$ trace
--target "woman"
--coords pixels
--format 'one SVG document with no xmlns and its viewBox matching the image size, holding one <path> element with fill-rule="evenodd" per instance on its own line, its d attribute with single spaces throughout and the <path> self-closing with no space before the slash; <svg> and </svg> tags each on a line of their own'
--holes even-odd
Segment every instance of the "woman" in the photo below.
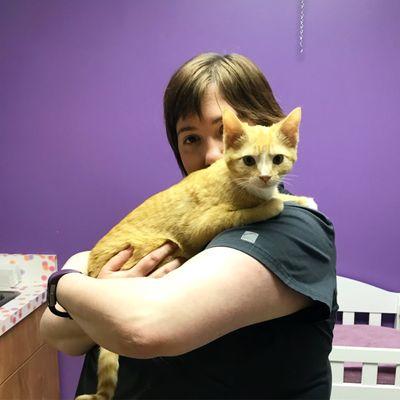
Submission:
<svg viewBox="0 0 400 400">
<path fill-rule="evenodd" d="M 57 298 L 71 316 L 73 320 L 56 317 L 47 310 L 42 319 L 41 330 L 48 343 L 69 354 L 87 354 L 76 394 L 96 392 L 96 343 L 121 355 L 118 387 L 115 398 L 260 398 L 264 399 L 299 398 L 329 399 L 331 380 L 328 356 L 331 349 L 333 324 L 336 310 L 335 248 L 332 224 L 319 212 L 287 203 L 281 215 L 274 219 L 223 232 L 210 242 L 203 251 L 188 261 L 176 260 L 156 270 L 157 264 L 174 250 L 169 243 L 154 252 L 129 271 L 118 271 L 129 256 L 129 251 L 120 252 L 102 269 L 99 280 L 72 273 L 61 277 L 57 290 Z M 184 64 L 172 77 L 165 92 L 164 109 L 168 138 L 182 172 L 187 174 L 210 165 L 222 156 L 222 133 L 221 108 L 230 108 L 243 120 L 251 124 L 270 125 L 284 117 L 263 74 L 251 61 L 240 55 L 220 55 L 211 53 L 198 56 Z M 87 253 L 80 253 L 70 259 L 64 267 L 80 269 L 85 268 Z"/>
</svg>

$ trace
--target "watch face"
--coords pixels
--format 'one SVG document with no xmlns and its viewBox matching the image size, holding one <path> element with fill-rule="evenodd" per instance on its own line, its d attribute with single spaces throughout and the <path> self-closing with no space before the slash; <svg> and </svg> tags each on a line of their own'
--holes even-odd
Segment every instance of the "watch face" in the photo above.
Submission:
<svg viewBox="0 0 400 400">
<path fill-rule="evenodd" d="M 56 302 L 55 294 L 56 288 L 56 284 L 54 284 L 50 283 L 48 288 L 48 292 L 47 301 L 49 307 L 51 306 L 55 306 Z"/>
</svg>

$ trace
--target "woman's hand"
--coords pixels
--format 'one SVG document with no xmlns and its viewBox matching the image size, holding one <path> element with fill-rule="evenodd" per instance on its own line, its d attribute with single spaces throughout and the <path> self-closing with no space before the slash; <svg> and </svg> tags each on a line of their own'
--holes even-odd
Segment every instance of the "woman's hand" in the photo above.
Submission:
<svg viewBox="0 0 400 400">
<path fill-rule="evenodd" d="M 156 278 L 160 278 L 181 266 L 185 261 L 187 260 L 181 257 L 173 260 L 158 268 L 157 267 L 165 258 L 172 255 L 177 248 L 175 244 L 170 241 L 150 253 L 137 263 L 135 266 L 128 270 L 121 270 L 122 267 L 132 254 L 133 249 L 127 249 L 120 252 L 109 260 L 100 271 L 98 278 L 102 279 L 117 278 L 149 277 Z"/>
</svg>

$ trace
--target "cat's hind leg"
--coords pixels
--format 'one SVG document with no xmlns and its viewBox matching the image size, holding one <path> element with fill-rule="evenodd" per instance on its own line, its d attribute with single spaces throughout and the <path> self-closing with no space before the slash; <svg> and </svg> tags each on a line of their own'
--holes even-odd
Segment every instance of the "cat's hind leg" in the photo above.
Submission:
<svg viewBox="0 0 400 400">
<path fill-rule="evenodd" d="M 177 246 L 177 250 L 171 254 L 167 257 L 161 260 L 155 267 L 158 268 L 170 261 L 174 258 L 181 256 L 182 254 L 181 246 L 178 241 L 171 238 L 168 239 L 164 237 L 162 238 L 155 238 L 151 236 L 147 237 L 143 236 L 139 238 L 136 238 L 131 244 L 133 251 L 132 255 L 129 260 L 127 260 L 121 269 L 124 270 L 129 269 L 133 267 L 145 257 L 155 250 L 166 244 L 168 242 L 172 242 Z M 152 261 L 153 265 L 155 260 L 153 256 Z"/>
<path fill-rule="evenodd" d="M 109 400 L 113 399 L 117 385 L 118 378 L 119 360 L 119 356 L 103 348 L 100 348 L 98 363 L 98 369 L 97 373 L 98 377 L 97 392 L 96 394 L 86 394 L 78 396 L 75 400 Z"/>
</svg>

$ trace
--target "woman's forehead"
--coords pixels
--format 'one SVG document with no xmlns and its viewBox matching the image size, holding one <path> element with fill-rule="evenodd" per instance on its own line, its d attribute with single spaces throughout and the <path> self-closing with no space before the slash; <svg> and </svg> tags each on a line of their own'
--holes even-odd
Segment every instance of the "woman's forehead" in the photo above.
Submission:
<svg viewBox="0 0 400 400">
<path fill-rule="evenodd" d="M 201 100 L 201 109 L 202 113 L 206 113 L 207 111 L 212 112 L 217 110 L 221 115 L 223 109 L 228 108 L 234 111 L 233 109 L 220 93 L 218 89 L 215 85 L 211 84 L 206 90 Z"/>
<path fill-rule="evenodd" d="M 185 117 L 179 118 L 178 122 L 176 127 L 178 135 L 185 131 L 191 131 L 203 126 L 212 126 L 221 123 L 222 119 L 222 113 L 218 108 L 214 113 L 204 112 L 201 117 L 196 114 L 191 114 Z"/>
<path fill-rule="evenodd" d="M 215 123 L 220 122 L 222 115 L 223 110 L 227 108 L 231 110 L 236 114 L 237 114 L 235 110 L 227 103 L 225 99 L 222 98 L 214 88 L 210 87 L 205 93 L 201 101 L 201 116 L 195 111 L 186 115 L 182 116 L 178 119 L 177 126 L 178 131 L 182 126 L 187 124 L 192 125 L 196 125 L 204 123 L 214 124 Z"/>
</svg>

